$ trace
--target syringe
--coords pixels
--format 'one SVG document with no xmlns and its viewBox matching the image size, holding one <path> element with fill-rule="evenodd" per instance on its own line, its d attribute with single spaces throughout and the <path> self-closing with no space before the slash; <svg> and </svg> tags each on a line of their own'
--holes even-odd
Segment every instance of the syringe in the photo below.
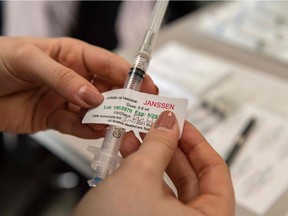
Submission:
<svg viewBox="0 0 288 216">
<path fill-rule="evenodd" d="M 151 23 L 145 35 L 138 52 L 136 54 L 133 66 L 130 70 L 126 81 L 123 88 L 139 91 L 151 58 L 151 53 L 156 40 L 157 35 L 163 19 L 169 0 L 158 0 L 155 5 L 153 10 Z M 93 179 L 89 180 L 88 183 L 90 187 L 94 187 L 114 171 L 120 163 L 122 159 L 118 154 L 125 132 L 125 129 L 120 127 L 110 125 L 108 129 L 102 144 L 101 149 L 93 146 L 88 146 L 88 151 L 92 152 L 94 156 L 91 166 L 95 171 Z"/>
</svg>

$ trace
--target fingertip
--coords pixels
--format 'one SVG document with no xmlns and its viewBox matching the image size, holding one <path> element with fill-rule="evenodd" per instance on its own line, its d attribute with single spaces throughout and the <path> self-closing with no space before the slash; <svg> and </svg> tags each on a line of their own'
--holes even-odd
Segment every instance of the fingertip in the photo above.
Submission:
<svg viewBox="0 0 288 216">
<path fill-rule="evenodd" d="M 177 121 L 175 114 L 171 111 L 165 110 L 159 116 L 153 128 L 156 129 L 172 130 Z"/>
<path fill-rule="evenodd" d="M 179 136 L 179 126 L 175 115 L 172 111 L 166 110 L 161 113 L 160 114 L 157 120 L 152 126 L 146 135 L 143 141 L 145 143 L 147 140 L 147 143 L 154 142 L 159 142 L 164 143 L 170 145 L 172 141 L 173 143 L 177 141 Z"/>
<path fill-rule="evenodd" d="M 89 126 L 90 125 L 82 124 L 79 120 L 79 115 L 70 112 L 66 110 L 58 110 L 48 117 L 45 128 L 48 129 L 53 129 L 65 134 L 68 134 L 76 136 L 80 138 L 93 139 L 97 139 L 103 137 L 106 133 L 106 128 L 104 128 L 100 130 L 96 130 Z"/>
<path fill-rule="evenodd" d="M 189 152 L 194 148 L 197 144 L 205 142 L 208 144 L 208 143 L 203 135 L 198 131 L 196 127 L 193 126 L 190 122 L 186 121 L 184 123 L 183 129 L 182 136 L 179 143 L 180 148 L 184 151 L 183 152 L 187 154 Z"/>
<path fill-rule="evenodd" d="M 89 106 L 91 106 L 91 107 L 100 105 L 103 101 L 104 99 L 103 95 L 93 86 L 89 85 L 90 86 L 86 85 L 80 87 L 77 93 L 77 95 L 80 99 L 81 100 Z"/>
<path fill-rule="evenodd" d="M 149 75 L 150 74 L 146 74 L 144 78 L 143 83 L 141 88 L 141 92 L 145 92 L 145 93 L 158 95 L 159 93 L 159 89 L 155 84 L 152 79 Z"/>
<path fill-rule="evenodd" d="M 162 112 L 158 118 L 155 124 L 154 124 L 146 135 L 140 148 L 137 153 L 144 158 L 149 158 L 150 161 L 155 164 L 154 170 L 160 175 L 162 175 L 173 155 L 176 149 L 178 141 L 179 133 L 179 128 L 177 120 L 175 114 L 171 111 L 165 110 L 167 111 Z"/>
</svg>

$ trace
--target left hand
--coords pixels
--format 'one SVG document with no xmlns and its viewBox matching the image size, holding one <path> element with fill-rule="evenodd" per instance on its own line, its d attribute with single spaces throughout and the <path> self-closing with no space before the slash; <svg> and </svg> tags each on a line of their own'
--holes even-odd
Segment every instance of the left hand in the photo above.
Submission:
<svg viewBox="0 0 288 216">
<path fill-rule="evenodd" d="M 15 133 L 31 133 L 47 129 L 55 129 L 61 132 L 70 134 L 85 138 L 98 138 L 104 135 L 106 130 L 104 126 L 99 127 L 97 131 L 88 125 L 81 124 L 81 120 L 82 116 L 79 110 L 97 106 L 102 103 L 103 99 L 102 92 L 115 88 L 122 87 L 124 83 L 129 70 L 130 66 L 124 59 L 106 50 L 75 39 L 67 38 L 26 38 L 0 37 L 0 121 L 0 131 Z M 157 93 L 157 88 L 153 83 L 149 76 L 145 76 L 143 83 L 142 90 L 153 94 Z M 94 85 L 88 81 L 97 76 Z"/>
</svg>

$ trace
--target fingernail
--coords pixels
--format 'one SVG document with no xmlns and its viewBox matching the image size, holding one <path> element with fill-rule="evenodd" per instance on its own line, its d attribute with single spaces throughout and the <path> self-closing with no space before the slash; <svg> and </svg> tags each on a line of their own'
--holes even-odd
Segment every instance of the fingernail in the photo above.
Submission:
<svg viewBox="0 0 288 216">
<path fill-rule="evenodd" d="M 93 106 L 97 106 L 103 102 L 104 98 L 98 91 L 93 88 L 86 86 L 84 86 L 80 88 L 78 92 L 78 96 L 81 97 L 79 98 L 89 105 Z"/>
<path fill-rule="evenodd" d="M 173 127 L 176 122 L 176 117 L 174 113 L 170 111 L 165 111 L 161 113 L 157 120 L 155 128 L 164 128 L 169 129 L 169 130 L 173 128 Z"/>
</svg>

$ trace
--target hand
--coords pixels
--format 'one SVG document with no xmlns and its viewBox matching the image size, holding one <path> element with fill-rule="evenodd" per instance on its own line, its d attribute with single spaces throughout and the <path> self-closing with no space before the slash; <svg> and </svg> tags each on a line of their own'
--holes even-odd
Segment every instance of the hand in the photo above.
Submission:
<svg viewBox="0 0 288 216">
<path fill-rule="evenodd" d="M 47 129 L 55 129 L 61 132 L 75 135 L 80 137 L 89 138 L 97 138 L 103 136 L 106 131 L 105 127 L 99 127 L 97 131 L 88 125 L 81 124 L 81 108 L 90 108 L 94 106 L 98 106 L 103 100 L 102 92 L 115 88 L 122 87 L 124 83 L 129 70 L 130 65 L 120 57 L 108 51 L 71 38 L 57 38 L 53 39 L 43 38 L 22 38 L 0 37 L 0 118 L 0 131 L 16 133 L 31 133 Z M 156 93 L 157 89 L 150 78 L 147 76 L 144 78 L 142 91 L 149 93 Z M 94 85 L 88 81 L 94 78 Z"/>
<path fill-rule="evenodd" d="M 234 215 L 235 202 L 231 180 L 228 168 L 225 163 L 207 142 L 204 138 L 190 123 L 186 122 L 183 131 L 182 136 L 177 147 L 179 134 L 178 125 L 175 116 L 172 112 L 164 111 L 160 116 L 157 122 L 145 137 L 141 146 L 136 142 L 132 136 L 127 139 L 122 148 L 124 155 L 128 154 L 136 150 L 139 146 L 139 150 L 129 155 L 114 173 L 87 193 L 75 210 L 75 216 L 85 215 L 86 216 L 98 215 L 105 216 L 127 215 L 140 216 L 185 216 L 213 216 L 217 215 L 226 216 L 230 216 Z M 165 169 L 178 190 L 178 199 L 171 191 L 163 181 L 163 174 Z"/>
</svg>

